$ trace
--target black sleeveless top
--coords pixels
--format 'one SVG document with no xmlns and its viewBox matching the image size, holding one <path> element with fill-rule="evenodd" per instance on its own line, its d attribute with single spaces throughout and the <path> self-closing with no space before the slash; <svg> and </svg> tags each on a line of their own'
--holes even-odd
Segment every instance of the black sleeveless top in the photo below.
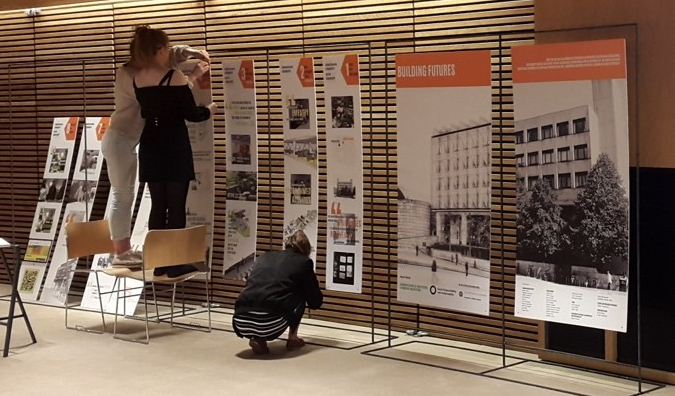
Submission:
<svg viewBox="0 0 675 396">
<path fill-rule="evenodd" d="M 174 70 L 168 71 L 157 86 L 137 87 L 134 79 L 133 83 L 136 96 L 141 108 L 141 115 L 145 120 L 145 126 L 140 139 L 139 152 L 139 181 L 144 182 L 178 182 L 194 180 L 195 176 L 191 145 L 185 120 L 196 122 L 207 120 L 210 116 L 210 112 L 205 106 L 197 106 L 191 91 L 187 85 L 174 86 L 170 85 Z"/>
</svg>

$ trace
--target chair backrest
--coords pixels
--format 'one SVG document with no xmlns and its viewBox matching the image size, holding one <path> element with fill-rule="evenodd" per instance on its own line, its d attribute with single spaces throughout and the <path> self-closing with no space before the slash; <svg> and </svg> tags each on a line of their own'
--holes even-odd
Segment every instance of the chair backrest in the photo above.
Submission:
<svg viewBox="0 0 675 396">
<path fill-rule="evenodd" d="M 108 221 L 106 220 L 97 220 L 99 221 L 81 222 L 74 222 L 67 224 L 66 228 L 67 252 L 68 259 L 88 256 L 101 253 L 114 253 L 114 247 L 111 238 Z"/>
<path fill-rule="evenodd" d="M 148 270 L 156 268 L 184 264 L 188 264 L 204 262 L 206 259 L 206 225 L 201 225 L 193 227 L 181 229 L 161 230 L 151 230 L 146 235 L 143 247 L 143 257 L 145 269 Z"/>
</svg>

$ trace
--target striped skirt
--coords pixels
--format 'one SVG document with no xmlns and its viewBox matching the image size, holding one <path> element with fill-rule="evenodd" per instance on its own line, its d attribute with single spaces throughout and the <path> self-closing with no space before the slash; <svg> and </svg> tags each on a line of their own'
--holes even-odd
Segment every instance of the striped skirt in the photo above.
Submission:
<svg viewBox="0 0 675 396">
<path fill-rule="evenodd" d="M 253 338 L 262 339 L 269 341 L 279 338 L 289 326 L 288 320 L 278 315 L 265 312 L 260 312 L 252 311 L 245 313 L 233 316 L 233 327 L 236 333 L 239 337 L 253 339 Z"/>
</svg>

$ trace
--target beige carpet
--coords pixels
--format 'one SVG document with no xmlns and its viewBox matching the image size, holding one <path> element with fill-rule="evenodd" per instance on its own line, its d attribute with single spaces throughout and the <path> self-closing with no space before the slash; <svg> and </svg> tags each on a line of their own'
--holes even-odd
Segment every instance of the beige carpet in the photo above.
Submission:
<svg viewBox="0 0 675 396">
<path fill-rule="evenodd" d="M 298 351 L 286 352 L 282 341 L 270 343 L 272 354 L 264 357 L 254 356 L 245 342 L 228 331 L 230 316 L 224 313 L 213 314 L 214 326 L 223 330 L 206 333 L 171 327 L 167 323 L 152 324 L 150 346 L 115 340 L 108 334 L 98 335 L 64 329 L 64 310 L 30 303 L 27 310 L 38 339 L 38 344 L 25 346 L 30 340 L 22 321 L 16 321 L 10 356 L 0 360 L 0 395 L 22 396 L 27 395 L 94 395 L 99 396 L 164 395 L 272 395 L 276 396 L 437 395 L 493 395 L 534 396 L 558 395 L 562 393 L 512 382 L 523 381 L 589 395 L 630 395 L 637 392 L 636 382 L 567 369 L 558 369 L 539 363 L 526 363 L 493 372 L 493 376 L 513 380 L 509 381 L 472 374 L 500 367 L 501 357 L 482 352 L 491 350 L 465 344 L 445 342 L 428 337 L 416 338 L 400 334 L 394 342 L 398 347 L 379 350 L 366 355 L 360 352 L 382 348 L 386 343 L 363 346 L 370 341 L 370 335 L 356 331 L 323 327 L 336 325 L 312 321 L 301 327 L 300 333 L 306 340 L 321 345 L 309 345 Z M 89 312 L 75 311 L 71 323 L 99 327 L 99 315 Z M 121 318 L 122 332 L 142 336 L 143 322 Z M 654 396 L 675 395 L 675 388 L 670 387 L 650 392 Z M 205 314 L 190 316 L 189 322 L 204 323 Z M 0 316 L 6 315 L 8 303 L 0 300 Z M 450 346 L 436 346 L 412 341 L 428 341 Z M 427 363 L 439 367 L 410 363 L 404 360 Z M 4 341 L 4 327 L 0 327 L 0 340 Z M 507 363 L 518 362 L 515 357 Z"/>
</svg>

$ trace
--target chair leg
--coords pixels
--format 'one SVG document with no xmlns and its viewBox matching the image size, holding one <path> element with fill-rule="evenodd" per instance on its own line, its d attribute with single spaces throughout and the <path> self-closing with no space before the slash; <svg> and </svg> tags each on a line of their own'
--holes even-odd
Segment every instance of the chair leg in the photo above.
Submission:
<svg viewBox="0 0 675 396">
<path fill-rule="evenodd" d="M 123 303 L 123 307 L 124 311 L 123 314 L 126 318 L 127 313 L 126 304 L 126 300 L 127 282 L 127 278 L 124 278 L 122 281 L 124 285 L 124 290 Z"/>
<path fill-rule="evenodd" d="M 160 322 L 160 318 L 158 308 L 158 304 L 156 294 L 155 283 L 153 282 L 151 283 L 152 289 L 153 299 L 155 308 L 156 316 L 156 323 L 158 323 Z"/>
<path fill-rule="evenodd" d="M 145 282 L 144 281 L 143 288 L 143 298 L 144 302 L 145 320 L 146 340 L 145 344 L 149 344 L 149 318 L 148 311 L 147 294 L 147 290 Z"/>
<path fill-rule="evenodd" d="M 98 270 L 97 272 L 94 272 L 96 280 L 97 288 L 97 294 L 99 302 L 99 306 L 101 315 L 103 328 L 103 332 L 107 332 L 107 327 L 105 321 L 105 313 L 103 309 L 102 299 L 100 286 Z"/>
<path fill-rule="evenodd" d="M 176 285 L 174 282 L 172 292 L 171 308 L 170 317 L 170 324 L 172 328 L 174 326 L 173 322 L 174 312 L 175 301 L 176 289 Z"/>
<path fill-rule="evenodd" d="M 117 327 L 119 312 L 118 308 L 119 308 L 120 293 L 120 289 L 122 286 L 122 282 L 119 282 L 119 286 L 117 288 L 116 292 L 117 296 L 115 304 L 115 318 L 114 323 L 113 338 L 118 338 L 117 335 Z M 115 282 L 116 285 L 119 278 L 117 278 Z M 115 290 L 115 286 L 114 284 L 113 289 L 114 290 Z"/>
<path fill-rule="evenodd" d="M 208 332 L 211 332 L 212 328 L 211 317 L 211 309 L 209 284 L 209 280 L 208 276 L 205 280 L 206 300 L 207 307 L 208 323 Z"/>
</svg>

